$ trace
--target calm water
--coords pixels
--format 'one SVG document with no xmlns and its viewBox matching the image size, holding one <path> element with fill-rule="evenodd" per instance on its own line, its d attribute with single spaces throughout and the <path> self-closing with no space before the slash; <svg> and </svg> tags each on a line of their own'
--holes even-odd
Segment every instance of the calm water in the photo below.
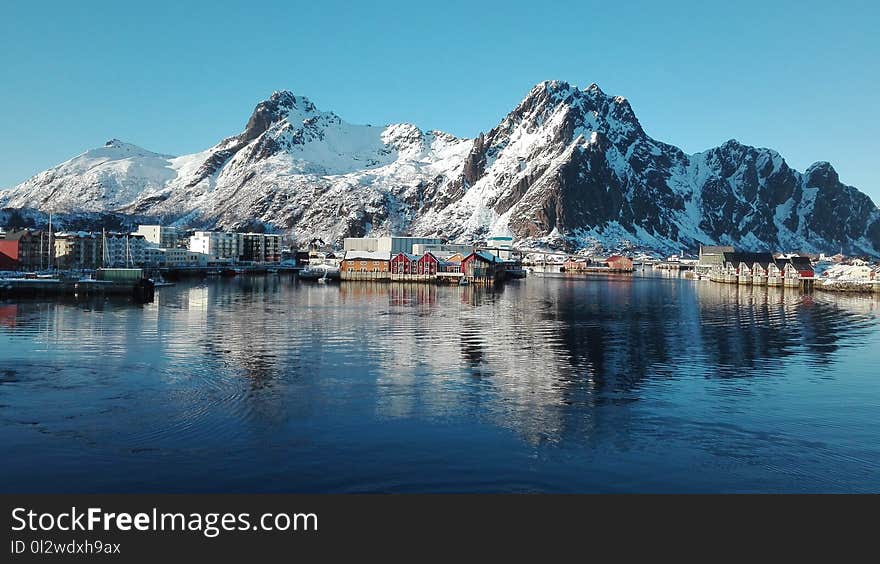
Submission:
<svg viewBox="0 0 880 564">
<path fill-rule="evenodd" d="M 502 492 L 700 492 L 880 492 L 880 300 L 872 297 L 813 295 L 638 276 L 604 279 L 528 279 L 493 292 L 472 288 L 365 284 L 307 285 L 276 277 L 189 283 L 161 289 L 155 304 L 0 302 L 0 489 L 7 492 L 78 491 Z"/>
</svg>

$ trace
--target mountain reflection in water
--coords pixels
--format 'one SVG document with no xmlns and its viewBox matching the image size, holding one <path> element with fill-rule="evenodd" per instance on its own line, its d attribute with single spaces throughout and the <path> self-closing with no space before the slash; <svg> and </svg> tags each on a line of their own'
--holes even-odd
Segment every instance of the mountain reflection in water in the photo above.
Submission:
<svg viewBox="0 0 880 564">
<path fill-rule="evenodd" d="M 279 277 L 220 280 L 161 288 L 156 303 L 140 306 L 113 302 L 0 302 L 0 450 L 4 491 L 323 491 L 880 491 L 880 385 L 875 373 L 880 340 L 877 299 L 692 282 L 677 277 L 638 275 L 600 278 L 533 278 L 492 290 L 473 287 L 389 284 L 310 285 Z"/>
</svg>

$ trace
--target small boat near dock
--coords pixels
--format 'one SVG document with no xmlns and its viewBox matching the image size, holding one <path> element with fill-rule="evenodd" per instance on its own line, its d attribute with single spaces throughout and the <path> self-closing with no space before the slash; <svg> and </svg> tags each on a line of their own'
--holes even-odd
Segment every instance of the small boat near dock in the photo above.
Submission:
<svg viewBox="0 0 880 564">
<path fill-rule="evenodd" d="M 323 283 L 339 280 L 341 276 L 339 268 L 330 265 L 322 264 L 308 266 L 297 274 L 300 280 L 317 281 Z"/>
<path fill-rule="evenodd" d="M 163 277 L 159 276 L 158 278 L 153 280 L 153 284 L 155 288 L 175 286 L 175 283 L 173 282 L 166 281 Z"/>
</svg>

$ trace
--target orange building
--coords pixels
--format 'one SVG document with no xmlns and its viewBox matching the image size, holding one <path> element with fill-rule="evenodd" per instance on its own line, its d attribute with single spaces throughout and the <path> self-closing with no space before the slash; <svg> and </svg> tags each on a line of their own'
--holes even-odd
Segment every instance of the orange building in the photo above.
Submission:
<svg viewBox="0 0 880 564">
<path fill-rule="evenodd" d="M 633 271 L 633 263 L 632 259 L 625 257 L 617 255 L 613 255 L 606 260 L 607 265 L 610 269 L 620 271 Z"/>
<path fill-rule="evenodd" d="M 346 251 L 345 257 L 340 264 L 340 277 L 344 280 L 385 280 L 390 279 L 390 252 L 384 251 Z"/>
</svg>

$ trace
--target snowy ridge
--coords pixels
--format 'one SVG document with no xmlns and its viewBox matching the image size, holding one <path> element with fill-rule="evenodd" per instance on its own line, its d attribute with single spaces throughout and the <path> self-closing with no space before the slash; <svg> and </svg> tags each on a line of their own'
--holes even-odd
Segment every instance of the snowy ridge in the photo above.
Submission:
<svg viewBox="0 0 880 564">
<path fill-rule="evenodd" d="M 830 163 L 818 162 L 802 173 L 792 170 L 776 151 L 746 146 L 732 140 L 694 156 L 647 136 L 626 98 L 607 95 L 595 83 L 583 90 L 558 80 L 538 83 L 495 128 L 471 140 L 402 123 L 380 127 L 349 124 L 333 113 L 319 110 L 309 99 L 281 90 L 256 106 L 243 131 L 204 151 L 178 157 L 158 154 L 115 140 L 39 174 L 0 195 L 0 207 L 77 215 L 111 213 L 197 227 L 243 228 L 258 225 L 287 233 L 304 242 L 316 237 L 329 241 L 369 234 L 406 233 L 469 241 L 495 235 L 512 235 L 523 246 L 547 245 L 573 249 L 595 246 L 676 251 L 702 243 L 733 244 L 744 249 L 779 249 L 880 255 L 880 213 L 867 196 L 841 183 Z"/>
<path fill-rule="evenodd" d="M 0 193 L 0 199 L 4 207 L 17 208 L 35 207 L 42 210 L 98 212 L 119 207 L 137 198 L 161 189 L 177 175 L 172 168 L 172 156 L 154 153 L 113 138 L 102 147 L 87 151 L 53 168 L 38 174 L 10 191 Z"/>
</svg>

